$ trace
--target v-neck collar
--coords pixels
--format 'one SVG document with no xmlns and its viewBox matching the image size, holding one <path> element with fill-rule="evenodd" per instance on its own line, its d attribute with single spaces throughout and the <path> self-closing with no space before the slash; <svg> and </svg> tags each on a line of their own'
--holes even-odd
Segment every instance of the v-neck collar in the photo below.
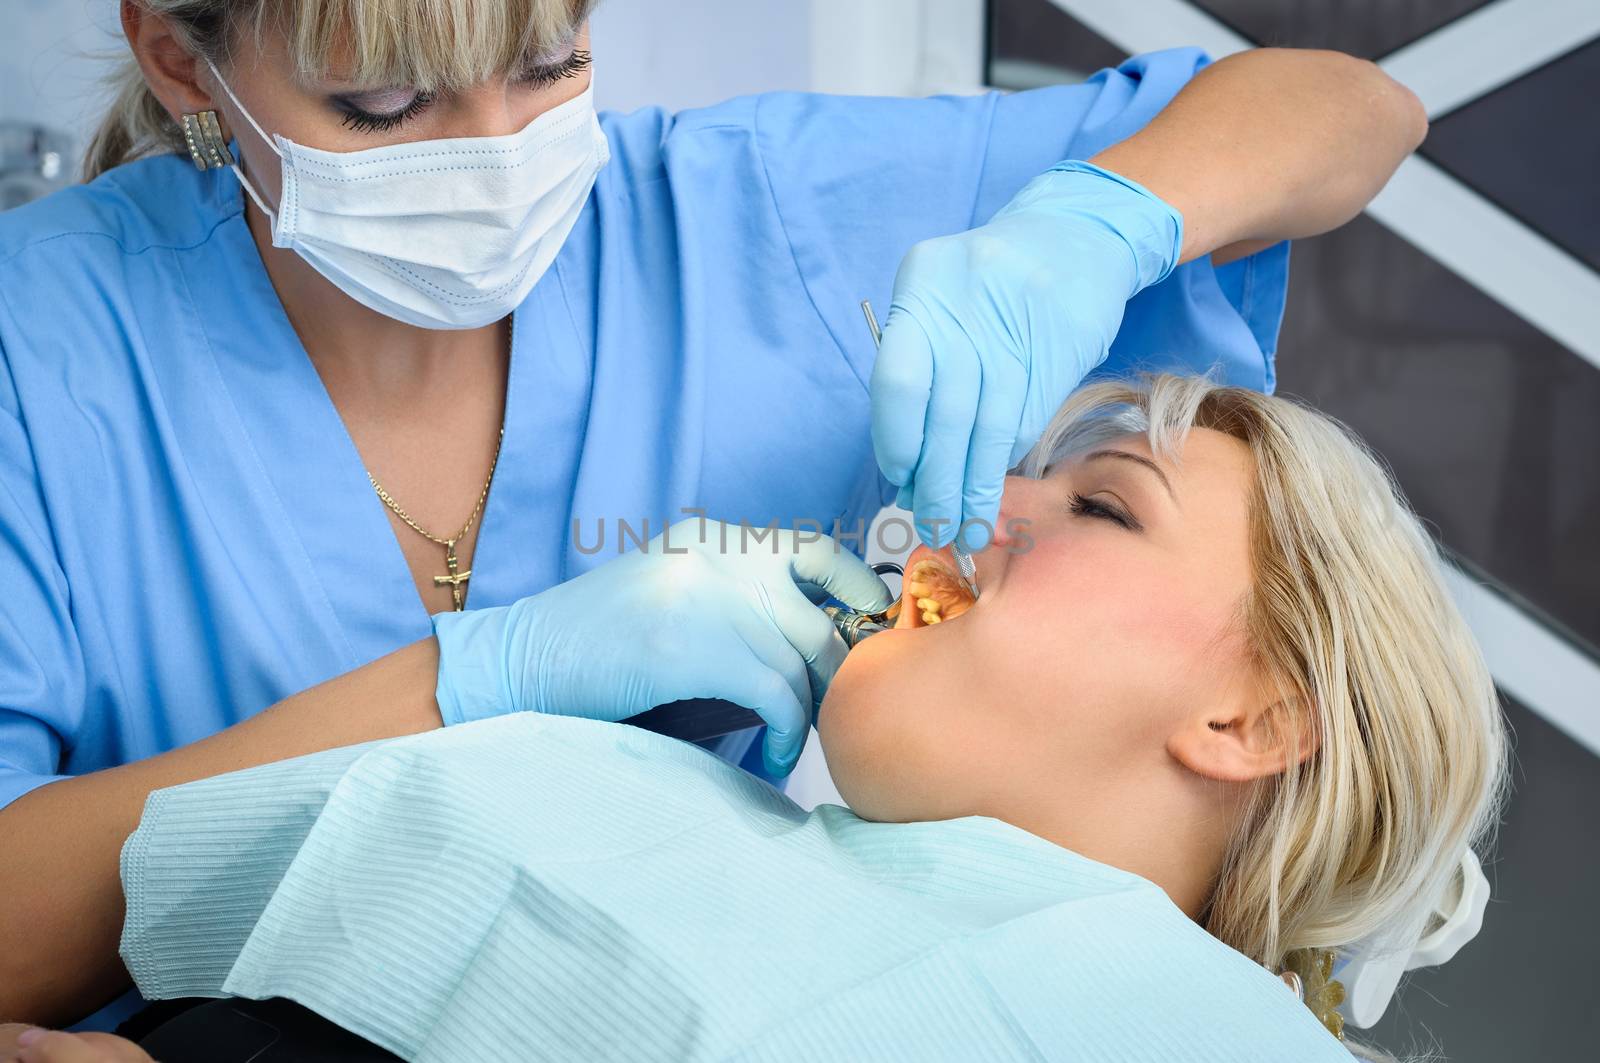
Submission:
<svg viewBox="0 0 1600 1063">
<path fill-rule="evenodd" d="M 275 495 L 288 532 L 296 537 L 306 562 L 302 572 L 286 575 L 300 580 L 311 599 L 325 601 L 346 637 L 353 668 L 431 633 L 431 620 L 384 507 L 368 480 L 364 462 L 276 293 L 242 213 L 219 228 L 212 241 L 216 253 L 246 264 L 227 272 L 240 277 L 246 290 L 237 293 L 238 316 L 222 321 L 196 308 L 221 377 L 257 457 L 263 478 Z M 473 558 L 474 570 L 496 554 L 498 470 L 482 515 Z M 519 445 L 511 403 L 519 390 L 508 385 L 501 462 L 512 460 Z M 473 576 L 468 607 L 487 605 L 494 580 Z M 521 314 L 513 316 L 509 379 L 516 377 Z"/>
</svg>

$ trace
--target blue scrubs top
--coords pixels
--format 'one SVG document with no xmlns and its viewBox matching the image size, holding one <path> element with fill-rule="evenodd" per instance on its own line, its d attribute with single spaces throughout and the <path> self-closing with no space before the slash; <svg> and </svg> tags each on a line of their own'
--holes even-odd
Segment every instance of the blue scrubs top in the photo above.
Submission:
<svg viewBox="0 0 1600 1063">
<path fill-rule="evenodd" d="M 0 217 L 0 807 L 41 785 L 191 744 L 298 692 L 429 635 L 429 618 L 362 462 L 273 290 L 244 220 L 242 191 L 230 171 L 197 172 L 185 157 L 145 159 Z M 658 528 L 692 506 L 720 519 L 857 525 L 893 496 L 872 460 L 867 386 L 874 350 L 857 305 L 864 297 L 887 309 L 897 265 L 915 241 L 979 226 L 1033 177 L 1063 158 L 1086 158 L 1143 127 L 1207 61 L 1195 50 L 1175 50 L 1134 58 L 1081 84 L 1008 95 L 910 100 L 767 94 L 672 116 L 656 109 L 602 118 L 614 154 L 557 262 L 516 313 L 502 454 L 477 541 L 469 605 L 493 607 L 536 593 L 616 556 L 618 519 Z M 1104 373 L 1141 368 L 1217 368 L 1228 382 L 1267 390 L 1287 279 L 1286 245 L 1218 269 L 1199 259 L 1132 300 Z M 720 753 L 760 769 L 750 731 Z"/>
</svg>

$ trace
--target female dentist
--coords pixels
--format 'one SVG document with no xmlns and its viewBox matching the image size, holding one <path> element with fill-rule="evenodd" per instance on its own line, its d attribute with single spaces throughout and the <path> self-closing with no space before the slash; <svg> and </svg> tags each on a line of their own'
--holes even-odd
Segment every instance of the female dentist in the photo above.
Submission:
<svg viewBox="0 0 1600 1063">
<path fill-rule="evenodd" d="M 897 494 L 931 542 L 947 543 L 963 520 L 980 547 L 1007 469 L 1087 372 L 1214 365 L 1227 380 L 1269 389 L 1290 239 L 1342 224 L 1376 192 L 1426 128 L 1416 99 L 1369 64 L 1332 53 L 1257 51 L 1212 64 L 1190 49 L 1138 57 L 1081 85 L 1002 96 L 911 100 L 765 95 L 683 114 L 594 115 L 585 0 L 121 0 L 121 18 L 136 64 L 90 155 L 90 182 L 0 217 L 0 1020 L 71 1023 L 124 993 L 118 853 L 151 790 L 252 765 L 517 710 L 620 718 L 684 696 L 722 697 L 756 708 L 768 723 L 760 768 L 780 779 L 799 756 L 812 709 L 845 649 L 802 585 L 875 609 L 887 593 L 853 553 L 796 531 L 741 551 L 737 525 L 820 526 L 847 539 Z M 863 296 L 892 307 L 880 356 L 858 316 Z M 658 543 L 640 552 L 625 537 L 648 519 Z"/>
</svg>

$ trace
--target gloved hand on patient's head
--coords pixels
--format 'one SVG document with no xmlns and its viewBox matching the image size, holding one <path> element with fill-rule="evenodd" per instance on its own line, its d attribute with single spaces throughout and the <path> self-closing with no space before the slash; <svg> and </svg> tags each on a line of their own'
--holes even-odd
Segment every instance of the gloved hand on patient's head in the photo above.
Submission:
<svg viewBox="0 0 1600 1063">
<path fill-rule="evenodd" d="M 848 651 L 828 617 L 802 592 L 801 583 L 814 585 L 854 608 L 875 613 L 891 603 L 887 588 L 864 562 L 826 536 L 692 519 L 675 524 L 638 551 L 627 553 L 579 577 L 508 606 L 437 615 L 433 622 L 441 653 L 436 697 L 446 726 L 511 712 L 527 711 L 619 721 L 679 699 L 716 698 L 751 708 L 767 723 L 763 766 L 777 778 L 792 771 L 806 740 L 814 710 Z"/>
<path fill-rule="evenodd" d="M 901 266 L 871 383 L 873 438 L 877 459 L 886 478 L 900 488 L 897 504 L 916 513 L 922 540 L 937 548 L 950 543 L 965 524 L 962 543 L 973 552 L 986 546 L 996 522 L 1004 476 L 1031 448 L 1070 392 L 1106 357 L 1131 296 L 1168 276 L 1178 263 L 1184 226 L 1179 212 L 1138 184 L 1085 162 L 1068 161 L 1033 180 L 984 227 L 916 245 Z"/>
</svg>

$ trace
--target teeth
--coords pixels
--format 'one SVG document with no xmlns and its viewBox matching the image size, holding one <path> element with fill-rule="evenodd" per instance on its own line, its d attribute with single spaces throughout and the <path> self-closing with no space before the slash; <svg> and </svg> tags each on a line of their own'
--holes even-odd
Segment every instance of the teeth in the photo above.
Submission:
<svg viewBox="0 0 1600 1063">
<path fill-rule="evenodd" d="M 905 604 L 903 621 L 915 620 L 926 626 L 942 623 L 945 619 L 960 616 L 971 604 L 970 596 L 960 584 L 954 571 L 939 561 L 925 558 L 910 569 L 905 576 L 903 600 Z"/>
</svg>

